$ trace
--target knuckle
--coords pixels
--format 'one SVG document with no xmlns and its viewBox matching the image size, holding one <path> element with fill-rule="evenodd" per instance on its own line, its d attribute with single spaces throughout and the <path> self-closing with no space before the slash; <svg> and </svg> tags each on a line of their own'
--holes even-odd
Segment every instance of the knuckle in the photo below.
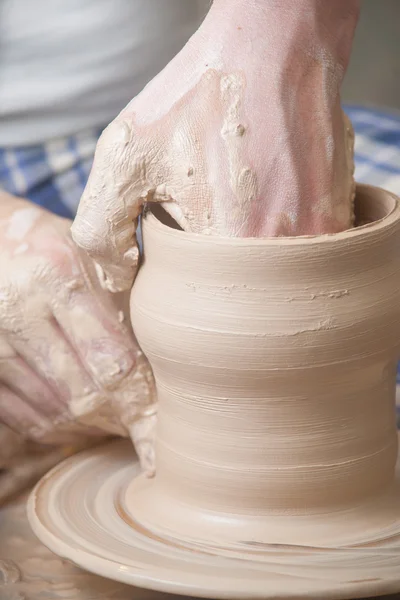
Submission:
<svg viewBox="0 0 400 600">
<path fill-rule="evenodd" d="M 120 118 L 110 123 L 102 133 L 98 141 L 95 152 L 92 170 L 84 194 L 85 198 L 91 198 L 94 193 L 104 193 L 109 187 L 109 191 L 116 185 L 118 185 L 117 177 L 130 170 L 130 162 L 126 158 L 131 156 L 133 150 L 136 146 L 137 139 L 134 135 L 132 127 L 126 120 Z"/>
<path fill-rule="evenodd" d="M 119 148 L 121 149 L 125 148 L 127 144 L 132 141 L 133 131 L 129 122 L 124 118 L 117 118 L 110 123 L 104 130 L 99 139 L 97 148 L 100 152 L 104 151 L 106 154 L 109 150 L 114 151 Z"/>
<path fill-rule="evenodd" d="M 134 359 L 128 355 L 122 355 L 120 358 L 113 361 L 104 368 L 102 369 L 99 375 L 99 379 L 103 388 L 108 392 L 112 392 L 126 384 L 126 382 L 130 380 L 130 376 L 134 374 L 136 367 Z"/>
<path fill-rule="evenodd" d="M 33 425 L 26 431 L 25 436 L 28 439 L 33 441 L 37 443 L 43 443 L 44 440 L 49 431 L 49 429 L 50 428 L 41 426 Z"/>
<path fill-rule="evenodd" d="M 71 278 L 75 276 L 79 270 L 79 264 L 73 248 L 64 240 L 56 240 L 52 247 L 51 252 L 45 259 L 38 262 L 32 276 L 32 281 L 40 283 L 46 288 L 55 282 L 63 281 L 67 278 Z"/>
<path fill-rule="evenodd" d="M 4 284 L 0 284 L 0 308 L 2 316 L 7 316 L 10 309 L 14 306 L 16 301 L 18 297 L 18 293 L 16 287 L 10 283 L 9 285 Z"/>
<path fill-rule="evenodd" d="M 30 281 L 25 281 L 23 285 L 16 285 L 15 282 L 11 282 L 7 285 L 0 286 L 0 331 L 4 334 L 12 332 L 13 333 L 23 332 L 23 324 L 25 320 L 24 307 L 28 298 L 31 298 L 31 286 Z"/>
</svg>

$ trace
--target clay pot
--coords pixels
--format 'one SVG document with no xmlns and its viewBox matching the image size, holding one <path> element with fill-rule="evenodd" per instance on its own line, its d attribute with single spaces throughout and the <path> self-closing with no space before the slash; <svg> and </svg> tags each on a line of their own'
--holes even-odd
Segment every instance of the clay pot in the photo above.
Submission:
<svg viewBox="0 0 400 600">
<path fill-rule="evenodd" d="M 395 417 L 396 362 L 400 352 L 400 207 L 394 195 L 362 184 L 357 189 L 356 208 L 358 221 L 366 224 L 340 234 L 291 238 L 241 239 L 211 237 L 174 230 L 150 214 L 143 222 L 144 260 L 132 292 L 131 310 L 136 336 L 153 369 L 159 398 L 156 478 L 149 480 L 141 476 L 131 484 L 127 498 L 133 518 L 153 534 L 191 544 L 216 545 L 230 549 L 258 549 L 264 544 L 323 545 L 362 543 L 380 538 L 400 519 L 399 497 L 395 475 L 397 440 Z"/>
</svg>

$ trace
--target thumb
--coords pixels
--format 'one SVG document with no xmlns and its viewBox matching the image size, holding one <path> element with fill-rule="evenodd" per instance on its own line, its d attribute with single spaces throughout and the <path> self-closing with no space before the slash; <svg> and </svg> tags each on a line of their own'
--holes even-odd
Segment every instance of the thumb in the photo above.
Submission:
<svg viewBox="0 0 400 600">
<path fill-rule="evenodd" d="M 156 467 L 155 444 L 156 425 L 157 421 L 156 406 L 155 404 L 152 414 L 150 411 L 140 419 L 134 422 L 129 428 L 129 433 L 132 440 L 140 462 L 143 471 L 147 477 L 152 477 L 155 475 Z"/>
<path fill-rule="evenodd" d="M 104 130 L 97 144 L 93 165 L 87 184 L 81 199 L 71 231 L 74 242 L 92 258 L 103 270 L 105 278 L 105 286 L 112 292 L 123 291 L 130 288 L 135 276 L 139 255 L 137 246 L 136 233 L 138 218 L 150 189 L 147 183 L 145 162 L 146 152 L 139 150 L 139 142 L 127 117 L 119 117 Z"/>
</svg>

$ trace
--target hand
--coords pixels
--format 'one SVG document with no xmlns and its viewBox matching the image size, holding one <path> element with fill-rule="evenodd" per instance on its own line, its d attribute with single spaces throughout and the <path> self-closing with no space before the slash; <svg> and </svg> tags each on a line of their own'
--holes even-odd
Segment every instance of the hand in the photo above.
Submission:
<svg viewBox="0 0 400 600">
<path fill-rule="evenodd" d="M 141 434 L 143 418 L 154 412 L 155 393 L 150 367 L 135 343 L 130 327 L 123 312 L 101 285 L 101 275 L 92 262 L 77 249 L 69 235 L 70 223 L 27 202 L 0 192 L 0 420 L 17 432 L 36 441 L 53 444 L 73 443 L 83 435 L 102 435 L 106 432 L 114 434 L 131 435 L 145 468 L 152 465 L 152 443 Z"/>
<path fill-rule="evenodd" d="M 215 235 L 242 236 L 266 236 L 312 234 L 340 231 L 352 226 L 354 189 L 353 174 L 353 132 L 340 107 L 340 86 L 346 70 L 358 16 L 359 0 L 338 0 L 331 4 L 323 0 L 216 0 L 203 24 L 181 52 L 128 106 L 104 132 L 98 144 L 93 168 L 72 229 L 75 241 L 104 268 L 108 288 L 113 291 L 128 289 L 133 281 L 138 259 L 135 234 L 138 217 L 146 200 L 159 201 L 184 230 Z"/>
<path fill-rule="evenodd" d="M 93 168 L 72 228 L 73 239 L 103 268 L 107 288 L 113 292 L 130 289 L 138 264 L 136 233 L 138 218 L 146 201 L 159 202 L 184 230 L 212 235 L 252 237 L 329 233 L 352 227 L 354 190 L 353 171 L 353 131 L 340 106 L 340 87 L 347 67 L 359 9 L 359 0 L 287 0 L 215 0 L 204 23 L 176 58 L 130 103 L 104 132 L 97 146 Z M 148 437 L 153 437 L 154 416 L 152 422 L 144 420 L 142 425 L 148 428 Z"/>
</svg>

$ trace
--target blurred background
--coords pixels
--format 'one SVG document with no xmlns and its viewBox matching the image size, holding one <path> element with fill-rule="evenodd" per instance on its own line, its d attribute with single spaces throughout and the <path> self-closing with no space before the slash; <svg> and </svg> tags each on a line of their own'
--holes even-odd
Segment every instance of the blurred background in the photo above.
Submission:
<svg viewBox="0 0 400 600">
<path fill-rule="evenodd" d="M 343 90 L 343 99 L 344 103 L 360 104 L 395 110 L 400 113 L 400 0 L 363 0 L 361 15 L 356 34 L 352 57 Z"/>
</svg>

